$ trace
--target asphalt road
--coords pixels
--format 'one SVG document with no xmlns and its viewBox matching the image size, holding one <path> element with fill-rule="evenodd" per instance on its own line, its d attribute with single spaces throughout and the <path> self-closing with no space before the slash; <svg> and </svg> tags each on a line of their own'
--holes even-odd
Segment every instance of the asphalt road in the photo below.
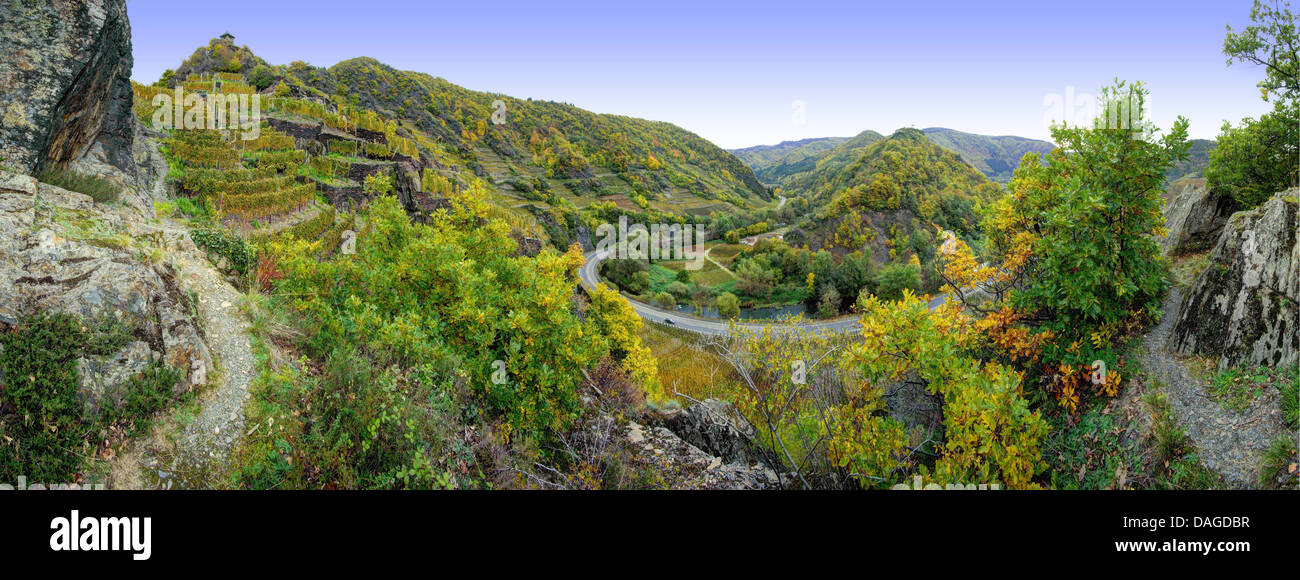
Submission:
<svg viewBox="0 0 1300 580">
<path fill-rule="evenodd" d="M 628 299 L 629 303 L 642 319 L 662 324 L 666 324 L 689 331 L 706 335 L 724 335 L 729 333 L 729 322 L 720 320 L 698 317 L 662 309 L 639 301 Z M 860 316 L 851 316 L 825 320 L 807 320 L 798 327 L 814 333 L 848 333 L 861 331 L 858 323 Z M 595 252 L 587 252 L 585 256 L 586 260 L 579 273 L 580 282 L 589 289 L 600 283 L 598 264 L 608 256 Z M 752 329 L 760 329 L 769 324 L 737 322 L 737 326 Z M 931 300 L 929 307 L 932 309 L 944 303 L 945 297 L 941 295 Z"/>
</svg>

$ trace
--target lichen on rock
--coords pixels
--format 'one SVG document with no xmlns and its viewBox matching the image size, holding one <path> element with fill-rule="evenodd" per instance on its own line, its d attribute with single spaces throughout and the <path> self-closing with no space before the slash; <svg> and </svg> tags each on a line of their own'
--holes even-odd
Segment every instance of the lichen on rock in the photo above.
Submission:
<svg viewBox="0 0 1300 580">
<path fill-rule="evenodd" d="M 1211 253 L 1210 264 L 1195 281 L 1180 309 L 1167 346 L 1171 351 L 1213 357 L 1221 368 L 1244 364 L 1280 366 L 1300 362 L 1300 226 L 1296 218 L 1300 189 L 1294 188 L 1275 195 L 1271 200 L 1251 210 L 1236 213 L 1229 219 Z"/>
</svg>

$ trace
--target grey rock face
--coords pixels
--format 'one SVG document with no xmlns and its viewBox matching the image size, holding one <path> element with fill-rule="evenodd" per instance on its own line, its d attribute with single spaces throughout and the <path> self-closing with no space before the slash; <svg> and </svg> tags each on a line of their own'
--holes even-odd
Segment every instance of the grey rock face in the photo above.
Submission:
<svg viewBox="0 0 1300 580">
<path fill-rule="evenodd" d="M 131 108 L 133 97 L 129 79 L 133 63 L 125 0 L 9 0 L 0 5 L 0 98 L 0 162 L 19 172 L 30 173 L 42 167 L 67 164 L 85 156 L 96 143 L 102 145 L 102 158 L 112 165 L 128 173 L 134 168 L 131 152 L 134 130 Z"/>
<path fill-rule="evenodd" d="M 1163 210 L 1167 225 L 1168 233 L 1160 242 L 1163 252 L 1169 254 L 1206 250 L 1211 248 L 1217 240 L 1233 208 L 1233 202 L 1228 198 L 1211 194 L 1202 181 L 1187 184 L 1169 198 Z"/>
<path fill-rule="evenodd" d="M 129 243 L 148 237 L 146 224 L 126 220 L 96 204 L 87 196 L 44 184 L 26 177 L 0 172 L 0 289 L 0 328 L 41 311 L 68 313 L 88 324 L 110 314 L 134 329 L 137 341 L 101 360 L 81 360 L 83 401 L 93 412 L 105 397 L 112 397 L 125 379 L 155 358 L 160 358 L 187 377 L 176 386 L 179 391 L 204 382 L 213 362 L 201 331 L 192 318 L 187 296 L 179 287 L 171 266 L 141 260 Z"/>
<path fill-rule="evenodd" d="M 1293 189 L 1278 194 L 1255 209 L 1236 213 L 1228 221 L 1211 254 L 1211 263 L 1194 283 L 1181 308 L 1167 346 L 1171 351 L 1216 357 L 1220 368 L 1241 364 L 1260 365 L 1286 365 L 1300 360 L 1300 223 L 1296 218 L 1300 189 Z"/>
<path fill-rule="evenodd" d="M 699 404 L 693 405 L 685 409 L 671 409 L 660 413 L 655 422 L 659 426 L 667 428 L 688 443 L 728 462 L 751 463 L 759 461 L 780 465 L 766 458 L 754 440 L 755 429 L 731 403 L 717 399 L 707 399 Z"/>
</svg>

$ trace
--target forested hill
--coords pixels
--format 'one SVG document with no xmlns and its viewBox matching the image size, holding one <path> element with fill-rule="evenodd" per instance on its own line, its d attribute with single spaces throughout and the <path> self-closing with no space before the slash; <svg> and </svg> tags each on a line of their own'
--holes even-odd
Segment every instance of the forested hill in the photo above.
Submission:
<svg viewBox="0 0 1300 580">
<path fill-rule="evenodd" d="M 775 182 L 780 178 L 792 174 L 812 169 L 817 161 L 827 152 L 850 139 L 845 137 L 827 137 L 823 138 L 812 138 L 794 141 L 786 141 L 776 145 L 761 145 L 742 149 L 730 150 L 734 155 L 755 170 L 756 176 L 765 182 Z"/>
<path fill-rule="evenodd" d="M 856 250 L 870 245 L 878 261 L 893 260 L 913 249 L 924 260 L 931 258 L 936 227 L 953 231 L 966 239 L 979 238 L 977 208 L 1001 194 L 1002 188 L 962 160 L 959 155 L 935 145 L 916 129 L 901 129 L 890 136 L 858 150 L 852 160 L 842 164 L 824 158 L 816 170 L 799 176 L 810 206 L 817 208 L 788 237 L 795 243 L 817 248 Z"/>
<path fill-rule="evenodd" d="M 349 59 L 324 69 L 299 61 L 284 65 L 270 65 L 227 39 L 212 39 L 163 80 L 172 85 L 215 73 L 240 73 L 264 95 L 319 103 L 329 113 L 377 113 L 383 120 L 396 122 L 395 134 L 408 138 L 418 146 L 421 164 L 439 172 L 461 187 L 478 177 L 500 194 L 499 205 L 565 206 L 580 209 L 599 202 L 631 211 L 658 211 L 681 215 L 707 215 L 709 211 L 747 210 L 767 204 L 773 198 L 747 165 L 706 139 L 670 123 L 592 112 L 567 104 L 470 90 L 429 74 L 397 70 L 370 57 Z"/>
<path fill-rule="evenodd" d="M 824 162 L 834 166 L 842 166 L 854 157 L 860 149 L 882 138 L 878 132 L 868 130 L 851 139 L 837 138 L 814 138 L 768 146 L 758 146 L 731 151 L 738 157 L 753 168 L 759 179 L 766 183 L 779 184 L 788 190 L 805 186 L 805 181 L 797 178 L 790 180 L 785 178 L 809 171 Z M 1007 183 L 1023 155 L 1029 152 L 1047 153 L 1055 146 L 1048 142 L 1013 136 L 989 136 L 966 133 L 944 128 L 928 128 L 921 131 L 929 140 L 946 149 L 959 154 L 965 162 L 979 170 L 992 180 L 1002 183 Z"/>
<path fill-rule="evenodd" d="M 922 131 L 928 139 L 944 148 L 957 153 L 969 164 L 978 169 L 991 179 L 1001 183 L 1009 182 L 1013 172 L 1026 153 L 1037 152 L 1045 155 L 1056 146 L 1049 142 L 1014 136 L 991 136 L 972 134 L 944 128 L 927 128 Z"/>
</svg>

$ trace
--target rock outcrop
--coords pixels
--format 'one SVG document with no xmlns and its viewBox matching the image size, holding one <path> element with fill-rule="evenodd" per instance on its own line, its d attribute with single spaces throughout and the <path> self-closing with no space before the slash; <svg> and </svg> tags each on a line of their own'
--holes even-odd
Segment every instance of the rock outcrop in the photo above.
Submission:
<svg viewBox="0 0 1300 580">
<path fill-rule="evenodd" d="M 0 163 L 19 173 L 32 173 L 48 166 L 63 166 L 86 157 L 95 147 L 101 160 L 127 173 L 133 171 L 132 147 L 134 128 L 132 113 L 132 93 L 129 78 L 133 63 L 125 0 L 12 0 L 0 5 L 0 73 Z"/>
<path fill-rule="evenodd" d="M 741 461 L 727 461 L 723 458 L 710 454 L 687 442 L 667 428 L 642 425 L 629 420 L 623 435 L 633 463 L 652 470 L 660 480 L 660 485 L 668 489 L 729 490 L 777 489 L 781 487 L 781 481 L 776 473 L 760 463 L 748 463 Z"/>
<path fill-rule="evenodd" d="M 652 424 L 666 428 L 688 443 L 729 463 L 750 464 L 760 462 L 772 465 L 780 465 L 774 458 L 768 457 L 764 450 L 754 441 L 755 429 L 731 403 L 716 399 L 708 399 L 684 409 L 673 408 L 660 411 L 653 416 Z"/>
<path fill-rule="evenodd" d="M 1278 194 L 1257 208 L 1232 215 L 1212 251 L 1210 264 L 1195 281 L 1180 309 L 1167 346 L 1172 351 L 1215 358 L 1220 368 L 1241 364 L 1258 365 L 1286 365 L 1300 361 L 1300 225 L 1296 211 L 1300 203 L 1300 189 L 1292 189 Z"/>
<path fill-rule="evenodd" d="M 1174 193 L 1169 195 L 1163 210 L 1168 230 L 1167 235 L 1159 241 L 1164 254 L 1174 254 L 1209 250 L 1218 239 L 1234 207 L 1233 201 L 1229 198 L 1212 194 L 1205 185 L 1204 179 L 1185 180 L 1174 186 Z"/>
<path fill-rule="evenodd" d="M 164 239 L 162 232 L 138 220 L 126 209 L 114 211 L 94 203 L 90 197 L 41 183 L 31 177 L 0 171 L 0 294 L 0 331 L 38 312 L 62 312 L 78 318 L 88 326 L 106 317 L 117 319 L 132 330 L 133 340 L 117 353 L 79 361 L 82 401 L 91 412 L 101 407 L 104 398 L 114 399 L 125 380 L 159 357 L 186 378 L 176 386 L 177 392 L 206 382 L 207 370 L 212 368 L 212 359 L 200 328 L 194 320 L 188 295 L 179 288 L 176 272 L 164 262 L 140 258 L 152 248 L 178 247 L 190 243 L 188 239 Z"/>
</svg>

